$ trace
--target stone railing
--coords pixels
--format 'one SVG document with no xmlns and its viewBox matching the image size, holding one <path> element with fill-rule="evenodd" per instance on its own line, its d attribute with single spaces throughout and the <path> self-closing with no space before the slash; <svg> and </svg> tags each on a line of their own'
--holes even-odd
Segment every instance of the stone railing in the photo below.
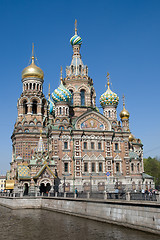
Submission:
<svg viewBox="0 0 160 240">
<path fill-rule="evenodd" d="M 139 193 L 125 192 L 120 193 L 106 192 L 101 193 L 97 192 L 78 192 L 78 194 L 76 194 L 72 192 L 68 192 L 44 193 L 30 193 L 27 195 L 23 195 L 23 193 L 22 192 L 18 193 L 14 193 L 0 192 L 0 197 L 14 197 L 12 198 L 21 197 L 28 197 L 26 198 L 33 197 L 53 197 L 72 198 L 93 199 L 109 200 L 113 199 L 115 200 L 134 201 L 149 201 L 160 202 L 160 192 L 159 192 L 156 194 Z"/>
</svg>

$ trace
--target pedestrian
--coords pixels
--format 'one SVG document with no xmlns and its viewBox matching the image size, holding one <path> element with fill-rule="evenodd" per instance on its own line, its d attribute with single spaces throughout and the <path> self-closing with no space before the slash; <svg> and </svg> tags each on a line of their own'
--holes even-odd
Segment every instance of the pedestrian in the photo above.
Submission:
<svg viewBox="0 0 160 240">
<path fill-rule="evenodd" d="M 78 191 L 76 187 L 75 190 L 76 197 L 78 197 Z"/>
</svg>

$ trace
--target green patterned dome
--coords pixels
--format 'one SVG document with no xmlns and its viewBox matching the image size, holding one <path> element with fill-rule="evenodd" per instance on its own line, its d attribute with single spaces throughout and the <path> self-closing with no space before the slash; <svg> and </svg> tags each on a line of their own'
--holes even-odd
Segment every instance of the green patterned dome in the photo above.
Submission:
<svg viewBox="0 0 160 240">
<path fill-rule="evenodd" d="M 116 93 L 112 92 L 109 86 L 110 84 L 108 79 L 108 87 L 107 91 L 103 94 L 102 94 L 100 98 L 100 102 L 101 106 L 112 105 L 118 105 L 119 101 L 119 98 Z"/>
</svg>

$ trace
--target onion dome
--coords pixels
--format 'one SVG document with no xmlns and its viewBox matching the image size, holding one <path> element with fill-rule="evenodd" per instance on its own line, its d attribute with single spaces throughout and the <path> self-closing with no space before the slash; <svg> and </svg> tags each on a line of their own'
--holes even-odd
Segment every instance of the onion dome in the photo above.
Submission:
<svg viewBox="0 0 160 240">
<path fill-rule="evenodd" d="M 118 105 L 119 99 L 119 98 L 116 93 L 112 92 L 109 86 L 110 86 L 109 79 L 109 73 L 107 73 L 107 77 L 108 83 L 107 82 L 108 87 L 107 91 L 103 94 L 102 94 L 100 98 L 100 102 L 101 106 L 112 105 Z"/>
<path fill-rule="evenodd" d="M 70 40 L 70 42 L 72 46 L 75 45 L 81 45 L 82 44 L 82 40 L 80 36 L 77 35 L 77 20 L 75 20 L 75 34 Z"/>
<path fill-rule="evenodd" d="M 59 102 L 70 102 L 72 98 L 72 95 L 70 91 L 66 88 L 65 87 L 63 84 L 62 71 L 62 67 L 61 69 L 61 83 L 60 85 L 57 89 L 56 88 L 52 94 L 52 98 L 54 103 Z"/>
<path fill-rule="evenodd" d="M 134 139 L 135 141 L 135 139 L 134 135 L 130 133 L 129 138 L 129 140 L 131 143 Z"/>
<path fill-rule="evenodd" d="M 120 118 L 123 119 L 129 119 L 130 114 L 129 113 L 125 108 L 125 104 L 124 97 L 123 95 L 123 108 L 121 112 L 120 113 Z"/>
<path fill-rule="evenodd" d="M 32 51 L 32 63 L 22 71 L 22 79 L 30 77 L 34 77 L 42 79 L 44 78 L 44 74 L 41 68 L 37 67 L 35 64 L 34 58 L 35 59 L 33 51 L 34 51 L 34 46 L 33 44 Z"/>
</svg>

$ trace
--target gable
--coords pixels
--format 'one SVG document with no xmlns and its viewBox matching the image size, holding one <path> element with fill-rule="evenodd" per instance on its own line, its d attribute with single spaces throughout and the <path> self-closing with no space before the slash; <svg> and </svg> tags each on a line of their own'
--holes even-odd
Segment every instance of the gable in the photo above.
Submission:
<svg viewBox="0 0 160 240">
<path fill-rule="evenodd" d="M 56 177 L 50 168 L 46 163 L 44 166 L 43 164 L 43 166 L 34 177 L 34 179 L 36 179 L 40 177 L 41 176 L 43 178 L 48 178 L 52 176 L 55 178 L 56 178 Z"/>
<path fill-rule="evenodd" d="M 85 113 L 77 119 L 75 126 L 76 129 L 89 130 L 106 130 L 111 131 L 111 125 L 110 123 L 104 116 L 97 112 L 93 111 Z"/>
</svg>

